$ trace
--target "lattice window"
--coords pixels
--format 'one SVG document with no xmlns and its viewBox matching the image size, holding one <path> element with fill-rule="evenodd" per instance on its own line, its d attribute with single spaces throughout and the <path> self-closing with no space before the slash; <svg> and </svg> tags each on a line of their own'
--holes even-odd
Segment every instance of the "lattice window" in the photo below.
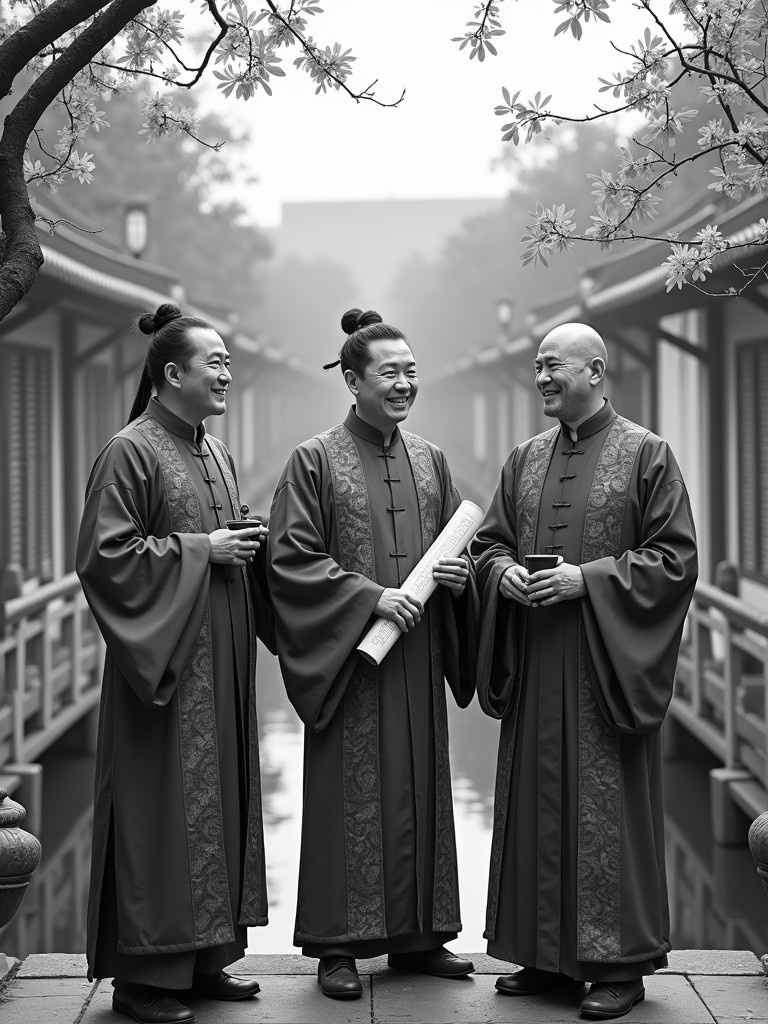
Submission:
<svg viewBox="0 0 768 1024">
<path fill-rule="evenodd" d="M 756 341 L 742 344 L 737 349 L 737 378 L 740 566 L 745 575 L 768 581 L 768 341 Z"/>
<path fill-rule="evenodd" d="M 44 581 L 52 577 L 51 355 L 45 350 L 15 345 L 2 345 L 4 372 L 0 380 L 0 569 L 9 566 L 20 567 L 24 580 L 36 577 Z"/>
</svg>

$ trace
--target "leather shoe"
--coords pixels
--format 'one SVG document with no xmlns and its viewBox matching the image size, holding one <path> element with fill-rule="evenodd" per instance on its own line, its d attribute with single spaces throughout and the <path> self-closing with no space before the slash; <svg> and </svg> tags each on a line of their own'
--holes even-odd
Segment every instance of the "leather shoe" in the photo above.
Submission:
<svg viewBox="0 0 768 1024">
<path fill-rule="evenodd" d="M 213 974 L 194 973 L 191 990 L 195 995 L 217 1000 L 232 1001 L 244 1000 L 256 995 L 260 990 L 260 985 L 255 979 L 233 976 L 222 970 Z"/>
<path fill-rule="evenodd" d="M 350 999 L 359 998 L 362 994 L 362 986 L 357 972 L 355 960 L 351 957 L 337 956 L 328 956 L 320 959 L 318 966 L 318 980 L 324 995 L 337 999 Z"/>
<path fill-rule="evenodd" d="M 463 977 L 473 972 L 475 968 L 472 962 L 467 959 L 462 959 L 443 947 L 438 947 L 432 949 L 400 954 L 390 953 L 388 957 L 388 966 L 394 969 L 414 971 L 439 977 L 452 978 Z"/>
<path fill-rule="evenodd" d="M 624 982 L 593 983 L 587 995 L 580 1005 L 580 1012 L 588 1018 L 601 1019 L 610 1019 L 626 1015 L 634 1005 L 645 998 L 645 990 L 642 977 Z"/>
<path fill-rule="evenodd" d="M 114 1012 L 123 1014 L 142 1024 L 185 1024 L 195 1021 L 195 1015 L 191 1009 L 185 1006 L 170 994 L 154 987 L 139 985 L 130 985 L 113 992 L 112 1008 Z"/>
<path fill-rule="evenodd" d="M 495 986 L 498 991 L 506 995 L 533 995 L 576 987 L 583 987 L 583 982 L 579 982 L 563 974 L 528 967 L 524 967 L 514 974 L 498 977 Z"/>
</svg>

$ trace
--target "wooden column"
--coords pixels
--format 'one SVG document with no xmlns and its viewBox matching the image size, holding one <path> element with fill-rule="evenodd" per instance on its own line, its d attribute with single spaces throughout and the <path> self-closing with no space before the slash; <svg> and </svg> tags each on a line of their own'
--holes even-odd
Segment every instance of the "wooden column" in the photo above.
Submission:
<svg viewBox="0 0 768 1024">
<path fill-rule="evenodd" d="M 710 563 L 713 572 L 718 563 L 726 557 L 726 489 L 723 485 L 726 475 L 725 455 L 726 443 L 725 403 L 726 399 L 724 337 L 724 317 L 722 305 L 716 300 L 706 309 L 707 374 L 709 425 L 709 451 L 710 459 L 708 481 L 708 493 L 710 524 Z"/>
<path fill-rule="evenodd" d="M 63 447 L 65 460 L 63 485 L 64 489 L 64 549 L 65 571 L 74 570 L 77 536 L 82 498 L 79 465 L 77 418 L 77 355 L 76 350 L 77 332 L 76 321 L 72 315 L 65 312 L 61 314 L 61 398 Z"/>
</svg>

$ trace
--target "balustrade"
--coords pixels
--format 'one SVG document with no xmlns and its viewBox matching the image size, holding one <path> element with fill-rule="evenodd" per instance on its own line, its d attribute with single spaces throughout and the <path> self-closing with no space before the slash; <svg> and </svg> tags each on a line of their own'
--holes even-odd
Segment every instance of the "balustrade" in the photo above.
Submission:
<svg viewBox="0 0 768 1024">
<path fill-rule="evenodd" d="M 98 704 L 104 655 L 104 645 L 87 605 L 76 574 L 71 573 L 60 580 L 40 587 L 30 594 L 5 602 L 6 633 L 0 639 L 0 771 L 12 773 L 14 767 L 32 763 L 49 746 Z"/>
</svg>

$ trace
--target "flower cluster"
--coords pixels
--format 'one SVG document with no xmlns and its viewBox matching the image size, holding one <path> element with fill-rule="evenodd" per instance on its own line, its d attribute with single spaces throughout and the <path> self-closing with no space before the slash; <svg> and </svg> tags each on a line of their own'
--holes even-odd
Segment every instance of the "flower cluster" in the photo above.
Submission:
<svg viewBox="0 0 768 1024">
<path fill-rule="evenodd" d="M 768 105 L 764 85 L 767 75 L 768 8 L 763 0 L 636 0 L 635 6 L 648 13 L 650 25 L 634 45 L 613 47 L 629 59 L 627 68 L 599 79 L 599 92 L 611 95 L 614 105 L 584 116 L 569 116 L 549 106 L 552 98 L 539 92 L 528 102 L 504 88 L 496 114 L 505 118 L 501 139 L 517 145 L 537 137 L 547 124 L 586 122 L 632 112 L 643 116 L 644 127 L 634 135 L 632 148 L 620 148 L 617 171 L 604 169 L 590 176 L 596 211 L 591 217 L 591 226 L 579 233 L 562 207 L 538 205 L 533 222 L 527 226 L 522 257 L 524 264 L 572 247 L 575 240 L 593 241 L 605 247 L 611 240 L 636 238 L 642 233 L 637 224 L 657 215 L 663 189 L 689 166 L 704 159 L 713 179 L 707 188 L 732 199 L 768 192 Z M 714 227 L 706 229 L 703 237 L 675 243 L 667 262 L 669 287 L 703 282 L 712 271 L 712 260 L 726 245 Z M 610 21 L 609 7 L 619 0 L 552 0 L 555 16 L 567 16 L 556 26 L 555 35 L 569 33 L 578 40 L 589 20 Z M 703 106 L 712 105 L 714 115 L 689 143 L 691 125 L 699 111 L 676 101 L 679 84 L 694 82 Z M 488 1 L 479 6 L 467 30 L 484 25 L 495 5 Z M 743 247 L 765 243 L 761 236 L 738 244 Z"/>
</svg>

